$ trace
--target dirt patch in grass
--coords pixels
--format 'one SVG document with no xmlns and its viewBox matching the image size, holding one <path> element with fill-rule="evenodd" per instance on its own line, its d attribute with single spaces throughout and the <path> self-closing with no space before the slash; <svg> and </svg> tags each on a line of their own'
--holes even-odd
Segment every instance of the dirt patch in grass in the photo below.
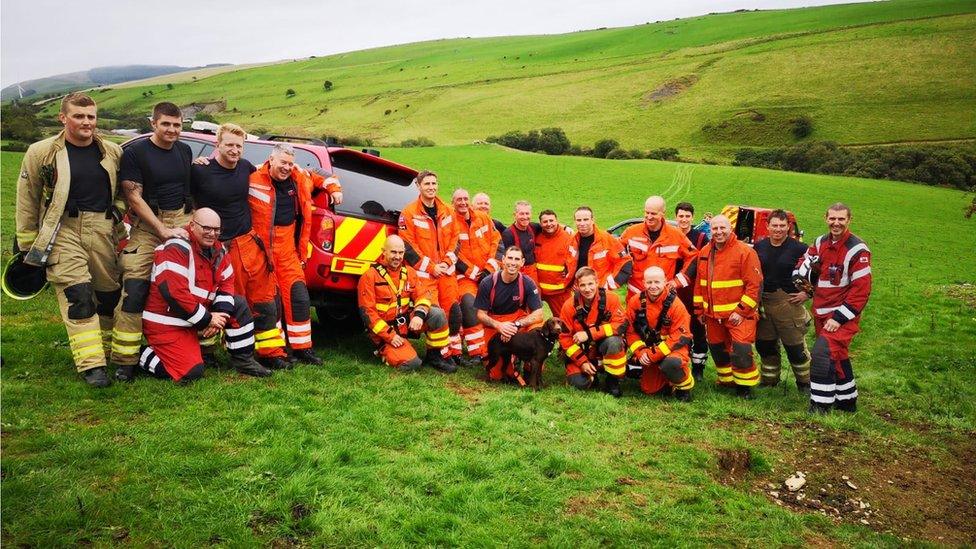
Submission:
<svg viewBox="0 0 976 549">
<path fill-rule="evenodd" d="M 672 98 L 684 92 L 698 81 L 699 77 L 695 73 L 670 80 L 661 85 L 657 88 L 645 94 L 642 98 L 642 106 L 646 107 L 652 103 L 658 103 Z"/>
<path fill-rule="evenodd" d="M 460 397 L 472 406 L 479 404 L 481 400 L 482 389 L 452 381 L 450 381 L 445 384 L 448 389 Z"/>
<path fill-rule="evenodd" d="M 894 534 L 906 539 L 919 539 L 941 544 L 975 544 L 976 540 L 976 440 L 972 433 L 950 436 L 927 433 L 925 443 L 909 445 L 884 439 L 868 438 L 856 433 L 835 430 L 802 421 L 784 425 L 767 423 L 766 427 L 745 436 L 751 445 L 771 451 L 771 472 L 750 479 L 754 490 L 761 491 L 774 503 L 798 512 L 817 512 L 836 521 L 864 525 L 877 531 Z M 804 473 L 806 484 L 792 492 L 783 481 L 798 472 Z"/>
<path fill-rule="evenodd" d="M 736 478 L 742 478 L 751 469 L 752 461 L 752 453 L 747 449 L 721 449 L 717 454 L 719 469 L 723 476 L 722 480 L 727 483 L 734 482 Z"/>
<path fill-rule="evenodd" d="M 961 301 L 972 308 L 976 308 L 976 285 L 967 283 L 961 283 L 942 286 L 943 290 L 948 297 Z"/>
</svg>

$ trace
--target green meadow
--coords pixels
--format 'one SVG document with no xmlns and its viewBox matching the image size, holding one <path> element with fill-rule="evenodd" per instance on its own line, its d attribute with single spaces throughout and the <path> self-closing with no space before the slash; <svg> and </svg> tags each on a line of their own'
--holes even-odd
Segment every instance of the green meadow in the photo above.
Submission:
<svg viewBox="0 0 976 549">
<path fill-rule="evenodd" d="M 675 147 L 686 157 L 726 160 L 734 148 L 779 146 L 796 142 L 790 131 L 792 119 L 808 115 L 815 125 L 809 138 L 851 144 L 957 140 L 971 141 L 976 135 L 976 1 L 897 0 L 799 9 L 727 13 L 620 28 L 591 30 L 555 35 L 440 40 L 338 54 L 228 72 L 172 83 L 172 89 L 161 83 L 95 91 L 95 99 L 112 112 L 148 113 L 154 103 L 165 100 L 182 105 L 216 103 L 223 109 L 215 118 L 240 123 L 250 130 L 268 130 L 296 135 L 357 137 L 388 145 L 412 138 L 428 137 L 440 145 L 467 144 L 509 131 L 560 126 L 574 143 L 589 145 L 602 138 L 616 138 L 624 149 Z M 325 80 L 333 83 L 331 91 L 324 90 Z"/>
<path fill-rule="evenodd" d="M 2 297 L 2 512 L 0 540 L 10 546 L 302 547 L 307 546 L 855 546 L 976 545 L 976 481 L 973 476 L 976 433 L 976 266 L 970 234 L 974 223 L 961 218 L 968 197 L 957 191 L 900 183 L 715 166 L 543 156 L 483 145 L 382 151 L 385 157 L 439 173 L 444 198 L 457 186 L 492 194 L 496 217 L 508 221 L 514 200 L 529 199 L 537 210 L 551 206 L 566 221 L 579 203 L 592 206 L 601 227 L 640 213 L 643 198 L 656 192 L 715 213 L 728 203 L 789 207 L 810 239 L 822 231 L 825 205 L 842 198 L 854 209 L 853 228 L 873 249 L 875 285 L 853 353 L 861 400 L 858 414 L 810 417 L 788 374 L 782 387 L 758 390 L 758 399 L 746 403 L 715 387 L 712 368 L 688 405 L 642 395 L 629 383 L 622 399 L 567 388 L 557 360 L 550 358 L 541 393 L 485 383 L 482 372 L 399 374 L 378 363 L 359 331 L 316 327 L 315 348 L 326 360 L 324 367 L 303 367 L 259 381 L 223 369 L 186 388 L 147 378 L 93 392 L 76 376 L 52 292 L 25 303 Z M 0 218 L 5 261 L 13 233 L 15 183 L 22 154 L 3 152 Z M 781 483 L 796 470 L 807 473 L 806 497 L 788 496 Z M 728 41 L 733 29 L 713 26 Z M 836 7 L 863 15 L 870 8 Z M 914 26 L 956 19 L 919 20 Z"/>
</svg>

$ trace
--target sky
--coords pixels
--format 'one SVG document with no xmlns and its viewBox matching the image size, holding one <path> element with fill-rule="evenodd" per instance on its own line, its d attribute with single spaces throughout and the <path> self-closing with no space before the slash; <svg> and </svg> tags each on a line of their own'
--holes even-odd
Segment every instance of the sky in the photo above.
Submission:
<svg viewBox="0 0 976 549">
<path fill-rule="evenodd" d="M 285 0 L 163 1 L 95 0 L 68 3 L 61 0 L 3 0 L 0 6 L 0 85 L 5 86 L 26 80 L 110 65 L 140 64 L 196 66 L 214 63 L 253 63 L 322 55 L 441 38 L 561 33 L 603 27 L 618 27 L 740 9 L 771 9 L 845 3 L 853 0 L 741 0 L 665 2 L 642 0 L 496 0 L 476 2 L 453 0 Z"/>
</svg>

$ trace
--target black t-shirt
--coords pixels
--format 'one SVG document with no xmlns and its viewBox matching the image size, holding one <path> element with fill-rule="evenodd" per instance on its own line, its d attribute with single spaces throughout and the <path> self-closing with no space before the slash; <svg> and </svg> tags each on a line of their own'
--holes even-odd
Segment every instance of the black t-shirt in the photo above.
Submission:
<svg viewBox="0 0 976 549">
<path fill-rule="evenodd" d="M 525 275 L 519 274 L 523 281 L 524 292 L 521 304 L 518 298 L 519 292 L 519 282 L 517 278 L 510 283 L 505 283 L 500 275 L 485 277 L 479 284 L 478 291 L 474 303 L 476 309 L 483 310 L 495 315 L 511 314 L 521 309 L 532 311 L 542 309 L 542 302 L 536 285 L 532 279 Z M 494 307 L 490 302 L 491 291 L 497 277 L 497 283 L 494 294 Z"/>
<path fill-rule="evenodd" d="M 69 160 L 70 182 L 68 201 L 69 208 L 81 211 L 98 212 L 107 212 L 111 202 L 111 185 L 109 175 L 100 163 L 103 157 L 101 150 L 95 142 L 85 147 L 79 147 L 65 141 Z"/>
<path fill-rule="evenodd" d="M 700 230 L 692 227 L 686 235 L 689 241 L 699 250 L 703 248 L 705 244 L 709 243 L 709 238 L 707 234 Z"/>
<path fill-rule="evenodd" d="M 212 158 L 207 166 L 195 165 L 191 166 L 191 193 L 197 208 L 211 208 L 217 212 L 221 220 L 222 230 L 220 240 L 227 241 L 250 231 L 252 222 L 248 203 L 249 177 L 256 168 L 247 160 L 241 158 L 233 170 L 225 168 Z"/>
<path fill-rule="evenodd" d="M 168 150 L 157 146 L 149 139 L 144 139 L 127 147 L 121 159 L 119 181 L 127 180 L 142 184 L 143 188 L 142 196 L 151 207 L 157 207 L 161 210 L 176 210 L 184 208 L 186 195 L 189 189 L 190 167 L 192 153 L 188 145 L 178 141 Z"/>
<path fill-rule="evenodd" d="M 579 247 L 577 259 L 577 270 L 582 267 L 587 266 L 588 260 L 588 253 L 594 239 L 595 233 L 587 237 L 580 236 L 579 243 Z"/>
<path fill-rule="evenodd" d="M 501 222 L 502 221 L 496 219 L 492 219 L 492 222 L 496 230 L 501 234 L 505 232 L 506 228 L 505 224 Z"/>
<path fill-rule="evenodd" d="M 297 190 L 294 180 L 289 176 L 286 180 L 282 181 L 272 180 L 276 192 L 274 226 L 287 226 L 295 223 L 297 212 Z"/>
<path fill-rule="evenodd" d="M 502 231 L 502 239 L 505 249 L 513 246 L 517 246 L 522 250 L 524 258 L 524 265 L 528 266 L 536 264 L 535 251 L 535 236 L 541 232 L 541 225 L 531 221 L 526 230 L 518 230 L 514 224 Z"/>
<path fill-rule="evenodd" d="M 437 221 L 438 211 L 436 201 L 433 205 L 429 206 L 424 205 L 424 209 L 427 215 L 433 220 Z"/>
<path fill-rule="evenodd" d="M 754 248 L 758 255 L 761 263 L 764 279 L 763 292 L 772 292 L 781 289 L 789 293 L 794 293 L 798 291 L 792 281 L 792 273 L 799 260 L 807 250 L 806 246 L 795 239 L 788 237 L 780 246 L 773 246 L 768 238 L 763 239 L 755 244 Z"/>
</svg>

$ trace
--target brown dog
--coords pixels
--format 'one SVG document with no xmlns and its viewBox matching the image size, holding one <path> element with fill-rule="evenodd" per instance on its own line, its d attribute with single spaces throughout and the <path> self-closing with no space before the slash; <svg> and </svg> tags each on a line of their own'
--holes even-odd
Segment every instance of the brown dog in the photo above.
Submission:
<svg viewBox="0 0 976 549">
<path fill-rule="evenodd" d="M 565 328 L 560 319 L 553 317 L 545 321 L 542 327 L 515 334 L 508 342 L 503 342 L 500 337 L 493 338 L 488 345 L 488 364 L 495 364 L 499 357 L 504 363 L 503 371 L 507 370 L 514 356 L 522 363 L 525 381 L 519 380 L 521 384 L 526 384 L 537 391 L 542 388 L 542 372 L 545 361 L 552 349 L 560 334 Z"/>
</svg>

